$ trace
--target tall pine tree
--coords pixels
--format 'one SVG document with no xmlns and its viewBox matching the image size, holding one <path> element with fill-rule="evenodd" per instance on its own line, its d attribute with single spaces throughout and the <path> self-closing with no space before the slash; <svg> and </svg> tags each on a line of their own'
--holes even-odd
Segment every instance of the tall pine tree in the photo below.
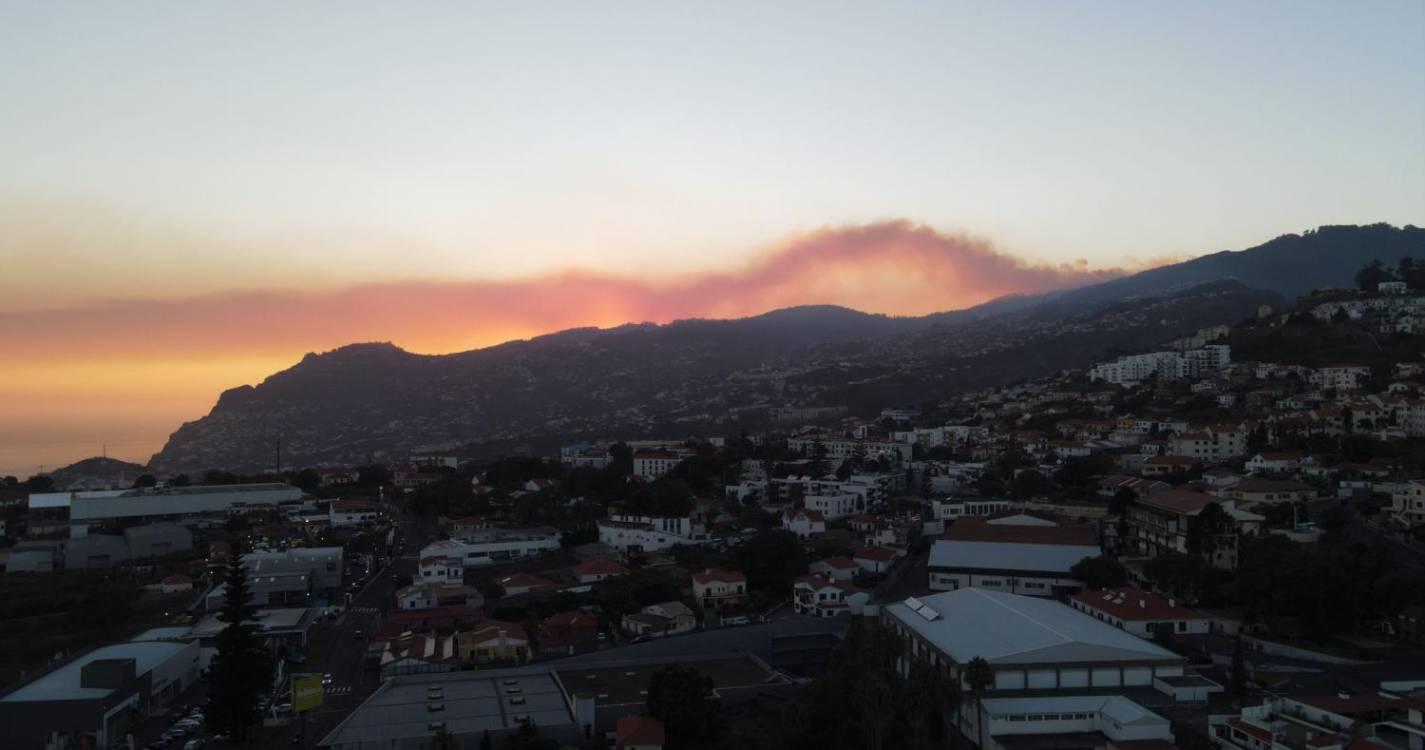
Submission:
<svg viewBox="0 0 1425 750">
<path fill-rule="evenodd" d="M 225 593 L 224 604 L 217 618 L 225 625 L 216 637 L 217 653 L 211 662 L 209 678 L 210 688 L 207 718 L 216 730 L 226 732 L 240 740 L 245 740 L 248 727 L 259 719 L 258 696 L 270 687 L 273 675 L 273 658 L 259 636 L 255 623 L 257 609 L 250 601 L 251 595 L 247 571 L 241 561 L 241 550 L 235 547 L 229 556 L 225 570 Z"/>
</svg>

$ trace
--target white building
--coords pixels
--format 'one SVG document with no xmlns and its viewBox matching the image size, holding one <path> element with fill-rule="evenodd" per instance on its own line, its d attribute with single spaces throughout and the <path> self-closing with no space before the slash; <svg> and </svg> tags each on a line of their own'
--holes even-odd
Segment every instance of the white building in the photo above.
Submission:
<svg viewBox="0 0 1425 750">
<path fill-rule="evenodd" d="M 1230 346 L 1223 344 L 1211 344 L 1198 349 L 1192 349 L 1184 352 L 1166 351 L 1124 356 L 1113 361 L 1097 364 L 1089 370 L 1090 380 L 1105 381 L 1122 385 L 1134 385 L 1155 375 L 1161 379 L 1172 380 L 1183 378 L 1197 378 L 1223 369 L 1231 363 Z"/>
<path fill-rule="evenodd" d="M 439 541 L 426 546 L 420 553 L 420 558 L 455 558 L 461 560 L 464 567 L 476 567 L 514 559 L 522 559 L 560 549 L 560 536 L 558 530 L 548 527 L 535 527 L 526 529 L 505 529 L 489 528 L 468 530 L 462 538 Z"/>
<path fill-rule="evenodd" d="M 80 492 L 38 493 L 29 496 L 31 527 L 67 523 L 72 537 L 85 536 L 92 527 L 113 523 L 128 524 L 182 519 L 212 513 L 239 513 L 251 509 L 266 508 L 300 501 L 303 491 L 284 483 L 140 488 L 124 490 Z"/>
<path fill-rule="evenodd" d="M 666 474 L 683 461 L 683 456 L 669 451 L 655 450 L 653 451 L 638 451 L 633 454 L 633 471 L 634 475 L 646 481 L 652 481 Z"/>
<path fill-rule="evenodd" d="M 330 524 L 333 528 L 352 527 L 374 522 L 379 519 L 380 514 L 379 509 L 375 504 L 360 500 L 333 500 L 329 505 L 329 512 Z"/>
<path fill-rule="evenodd" d="M 837 495 L 813 495 L 804 497 L 804 506 L 808 509 L 820 512 L 826 519 L 833 519 L 851 515 L 857 512 L 858 496 L 849 493 Z"/>
<path fill-rule="evenodd" d="M 1366 381 L 1370 378 L 1371 372 L 1369 367 L 1354 365 L 1337 365 L 1319 368 L 1310 377 L 1311 384 L 1322 388 L 1333 388 L 1337 390 L 1357 390 L 1363 387 Z"/>
<path fill-rule="evenodd" d="M 870 460 L 884 459 L 900 465 L 910 461 L 912 457 L 912 445 L 908 442 L 850 439 L 824 435 L 811 435 L 787 439 L 787 443 L 789 450 L 801 452 L 807 457 L 815 459 L 822 450 L 827 459 L 846 459 L 860 457 Z"/>
<path fill-rule="evenodd" d="M 971 516 L 986 516 L 1010 510 L 1011 505 L 1010 501 L 991 499 L 977 498 L 975 499 L 949 499 L 932 501 L 932 512 L 934 519 L 944 521 L 952 521 L 962 517 Z"/>
<path fill-rule="evenodd" d="M 969 588 L 975 588 L 1041 597 L 1062 596 L 1080 590 L 1084 585 L 1071 574 L 1072 567 L 1085 559 L 1101 556 L 1101 548 L 1096 545 L 1024 544 L 984 541 L 937 540 L 931 550 L 929 558 L 929 588 L 933 591 L 952 591 Z"/>
<path fill-rule="evenodd" d="M 1023 704 L 1003 704 L 1003 710 L 988 710 L 983 735 L 990 742 L 1007 723 L 1029 723 L 1031 714 L 1048 735 L 1059 731 L 1044 716 L 1071 714 L 1070 722 L 1096 722 L 1102 713 L 1087 704 L 1061 707 L 1061 698 L 1096 698 L 1103 703 L 1126 687 L 1153 687 L 1157 678 L 1183 676 L 1185 658 L 1053 600 L 969 588 L 887 605 L 881 610 L 884 623 L 907 642 L 907 659 L 928 663 L 933 668 L 947 669 L 968 694 L 964 668 L 974 659 L 984 659 L 992 674 L 985 701 L 1016 696 L 1019 691 L 1032 690 L 1038 694 Z M 981 737 L 975 701 L 964 701 L 955 720 L 963 736 Z M 1109 715 L 1133 719 L 1121 726 L 1139 726 L 1143 716 L 1126 706 L 1109 709 Z M 1104 724 L 1085 723 L 1072 726 L 1106 733 Z M 1084 692 L 1098 690 L 1104 694 L 1083 696 Z"/>
<path fill-rule="evenodd" d="M 1152 639 L 1161 627 L 1174 634 L 1206 634 L 1211 632 L 1211 618 L 1179 605 L 1175 600 L 1157 593 L 1147 592 L 1131 587 L 1122 587 L 1114 589 L 1080 591 L 1070 599 L 1070 607 L 1142 638 Z"/>
<path fill-rule="evenodd" d="M 709 541 L 710 537 L 702 527 L 693 523 L 689 517 L 667 517 L 616 514 L 597 522 L 600 542 L 626 553 L 655 551 L 681 544 L 700 544 Z"/>
</svg>

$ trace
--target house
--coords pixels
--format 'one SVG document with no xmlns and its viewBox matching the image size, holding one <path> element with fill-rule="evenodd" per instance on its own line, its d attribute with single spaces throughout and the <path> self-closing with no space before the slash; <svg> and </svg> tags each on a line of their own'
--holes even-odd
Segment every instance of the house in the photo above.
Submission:
<svg viewBox="0 0 1425 750">
<path fill-rule="evenodd" d="M 505 592 L 508 597 L 531 592 L 558 588 L 558 584 L 539 576 L 526 573 L 517 573 L 497 579 L 497 582 Z"/>
<path fill-rule="evenodd" d="M 404 610 L 392 610 L 382 618 L 378 635 L 381 640 L 394 638 L 405 632 L 436 632 L 447 634 L 476 627 L 488 621 L 488 617 L 481 610 L 463 605 L 449 605 L 426 609 Z"/>
<path fill-rule="evenodd" d="M 792 595 L 795 613 L 817 617 L 830 617 L 843 613 L 860 614 L 862 608 L 869 601 L 870 593 L 862 590 L 843 580 L 837 580 L 817 574 L 800 577 L 794 582 Z"/>
<path fill-rule="evenodd" d="M 1111 589 L 1081 591 L 1070 598 L 1069 604 L 1075 609 L 1143 638 L 1153 639 L 1161 627 L 1174 634 L 1205 634 L 1211 632 L 1211 618 L 1179 605 L 1175 600 L 1156 593 L 1146 592 L 1136 588 L 1127 586 Z"/>
<path fill-rule="evenodd" d="M 362 500 L 335 500 L 328 503 L 329 521 L 332 528 L 347 528 L 375 522 L 380 517 L 379 508 L 373 503 Z"/>
<path fill-rule="evenodd" d="M 1239 713 L 1209 727 L 1215 746 L 1236 750 L 1273 750 L 1302 747 L 1318 750 L 1391 750 L 1399 746 L 1381 742 L 1371 737 L 1378 725 L 1395 729 L 1410 728 L 1402 736 L 1410 740 L 1409 747 L 1416 747 L 1425 730 L 1419 722 L 1419 704 L 1416 700 L 1380 694 L 1358 694 L 1341 693 L 1333 695 L 1311 695 L 1269 696 L 1259 705 L 1244 706 Z"/>
<path fill-rule="evenodd" d="M 813 562 L 808 566 L 811 574 L 824 576 L 834 581 L 851 581 L 861 568 L 853 559 L 841 556 L 836 556 Z"/>
<path fill-rule="evenodd" d="M 628 574 L 628 569 L 618 562 L 604 558 L 596 558 L 576 564 L 572 570 L 577 581 L 581 584 L 590 584 L 611 578 L 623 576 Z"/>
<path fill-rule="evenodd" d="M 783 528 L 802 538 L 807 538 L 813 535 L 825 532 L 826 528 L 824 515 L 818 511 L 801 508 L 787 511 L 782 515 L 782 524 Z"/>
<path fill-rule="evenodd" d="M 655 718 L 644 716 L 624 716 L 617 719 L 615 735 L 615 750 L 663 750 L 666 735 L 663 723 Z"/>
<path fill-rule="evenodd" d="M 1142 462 L 1140 472 L 1144 477 L 1161 476 L 1190 471 L 1201 463 L 1200 461 L 1189 456 L 1175 455 L 1162 455 L 1160 456 L 1151 456 Z"/>
<path fill-rule="evenodd" d="M 966 664 L 982 658 L 991 672 L 985 699 L 1024 700 L 988 711 L 983 734 L 975 701 L 963 701 L 954 720 L 962 736 L 990 738 L 1019 721 L 1041 734 L 1099 732 L 1108 738 L 1085 737 L 1073 747 L 1099 747 L 1124 728 L 1140 726 L 1139 720 L 1153 715 L 1121 695 L 1125 688 L 1152 688 L 1157 678 L 1184 676 L 1185 658 L 1049 598 L 1017 595 L 975 588 L 964 588 L 882 606 L 880 615 L 884 624 L 905 641 L 907 657 L 946 671 L 964 686 Z M 1094 705 L 1074 705 L 1073 700 L 1096 700 Z M 1111 697 L 1125 703 L 1105 707 Z M 1166 720 L 1152 725 L 1167 732 Z"/>
<path fill-rule="evenodd" d="M 1215 567 L 1231 570 L 1236 568 L 1238 539 L 1243 535 L 1255 535 L 1265 520 L 1262 516 L 1238 509 L 1234 501 L 1182 489 L 1174 489 L 1137 499 L 1130 505 L 1125 519 L 1128 530 L 1127 545 L 1138 553 L 1152 557 L 1168 552 L 1188 553 L 1188 533 L 1197 517 L 1208 504 L 1217 503 L 1232 520 L 1232 530 L 1214 539 L 1208 551 Z"/>
<path fill-rule="evenodd" d="M 1315 497 L 1316 493 L 1313 487 L 1294 481 L 1248 478 L 1234 484 L 1219 488 L 1213 488 L 1210 494 L 1237 501 L 1244 505 L 1263 503 L 1272 504 L 1276 503 L 1304 501 Z"/>
<path fill-rule="evenodd" d="M 1273 451 L 1257 453 L 1246 461 L 1245 466 L 1246 471 L 1253 473 L 1284 473 L 1290 471 L 1303 461 L 1304 455 L 1295 451 Z"/>
<path fill-rule="evenodd" d="M 582 609 L 556 613 L 546 618 L 540 623 L 537 632 L 537 643 L 541 655 L 571 655 L 594 650 L 597 646 L 599 624 L 596 618 Z"/>
<path fill-rule="evenodd" d="M 423 583 L 462 583 L 464 579 L 464 567 L 462 561 L 457 557 L 439 555 L 423 556 L 419 558 L 418 580 Z"/>
<path fill-rule="evenodd" d="M 464 606 L 479 609 L 484 603 L 484 597 L 473 587 L 456 583 L 431 583 L 417 582 L 400 589 L 395 593 L 397 610 L 416 610 L 450 606 Z"/>
<path fill-rule="evenodd" d="M 380 659 L 381 679 L 389 679 L 398 675 L 421 674 L 459 671 L 460 661 L 457 649 L 457 636 L 432 633 L 421 633 L 407 632 L 386 641 Z"/>
<path fill-rule="evenodd" d="M 623 616 L 621 624 L 625 632 L 635 637 L 658 637 L 686 632 L 693 630 L 697 621 L 694 612 L 681 602 L 671 601 L 645 607 L 640 611 Z"/>
<path fill-rule="evenodd" d="M 455 637 L 460 660 L 465 663 L 479 666 L 497 664 L 525 664 L 531 659 L 528 634 L 519 624 L 490 620 L 469 631 L 457 633 Z"/>
<path fill-rule="evenodd" d="M 853 561 L 865 572 L 871 574 L 878 574 L 887 572 L 894 564 L 900 553 L 893 549 L 882 546 L 873 546 L 858 548 L 853 555 Z"/>
<path fill-rule="evenodd" d="M 740 605 L 747 596 L 747 577 L 739 571 L 729 571 L 708 569 L 692 576 L 693 596 L 699 607 L 705 611 L 712 610 L 720 610 Z"/>
</svg>

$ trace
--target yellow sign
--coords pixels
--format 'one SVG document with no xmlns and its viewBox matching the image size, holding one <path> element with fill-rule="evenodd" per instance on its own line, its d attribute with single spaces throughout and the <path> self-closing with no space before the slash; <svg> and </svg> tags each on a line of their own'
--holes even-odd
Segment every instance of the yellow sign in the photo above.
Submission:
<svg viewBox="0 0 1425 750">
<path fill-rule="evenodd" d="M 292 705 L 294 713 L 301 713 L 322 705 L 324 694 L 324 688 L 322 682 L 322 674 L 295 674 L 292 679 Z"/>
</svg>

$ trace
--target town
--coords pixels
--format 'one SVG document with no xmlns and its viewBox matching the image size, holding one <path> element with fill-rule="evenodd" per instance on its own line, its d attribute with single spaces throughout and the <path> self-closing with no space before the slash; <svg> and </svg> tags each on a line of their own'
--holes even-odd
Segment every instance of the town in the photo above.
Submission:
<svg viewBox="0 0 1425 750">
<path fill-rule="evenodd" d="M 964 746 L 993 750 L 1233 748 L 1244 750 L 1417 750 L 1425 741 L 1425 362 L 1416 336 L 1425 326 L 1425 276 L 1407 258 L 1398 270 L 1366 266 L 1353 289 L 1333 288 L 1144 350 L 1111 353 L 1090 367 L 858 416 L 843 408 L 809 409 L 755 434 L 659 438 L 616 434 L 564 445 L 556 455 L 517 454 L 486 461 L 433 450 L 388 463 L 163 476 L 100 458 L 77 470 L 6 479 L 0 489 L 0 630 L 6 642 L 0 710 L 8 748 L 316 747 L 343 750 L 386 748 L 908 748 Z"/>
</svg>

